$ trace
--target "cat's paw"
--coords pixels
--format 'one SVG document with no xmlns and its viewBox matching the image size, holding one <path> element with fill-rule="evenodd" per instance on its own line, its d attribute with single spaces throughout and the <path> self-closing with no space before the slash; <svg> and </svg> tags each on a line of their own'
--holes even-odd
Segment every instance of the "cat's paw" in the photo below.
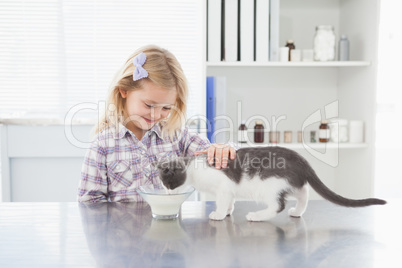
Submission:
<svg viewBox="0 0 402 268">
<path fill-rule="evenodd" d="M 265 220 L 261 218 L 258 214 L 259 213 L 253 212 L 249 212 L 246 216 L 247 220 L 250 221 L 262 221 Z"/>
<path fill-rule="evenodd" d="M 218 212 L 214 211 L 209 214 L 209 219 L 214 220 L 222 220 L 227 216 L 225 215 L 219 214 Z"/>
<path fill-rule="evenodd" d="M 292 207 L 294 208 L 290 208 L 288 211 L 288 215 L 292 217 L 296 217 L 298 218 L 302 216 L 300 212 L 296 211 L 296 208 Z"/>
</svg>

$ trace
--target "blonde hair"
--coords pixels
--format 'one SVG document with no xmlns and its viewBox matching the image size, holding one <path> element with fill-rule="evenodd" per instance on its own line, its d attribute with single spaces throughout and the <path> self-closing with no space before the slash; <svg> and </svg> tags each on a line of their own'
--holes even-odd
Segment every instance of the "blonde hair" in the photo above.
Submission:
<svg viewBox="0 0 402 268">
<path fill-rule="evenodd" d="M 122 123 L 126 122 L 127 116 L 125 112 L 125 99 L 121 97 L 120 89 L 130 91 L 142 89 L 144 79 L 147 79 L 157 85 L 168 90 L 172 88 L 176 88 L 176 102 L 169 115 L 165 121 L 161 122 L 162 126 L 162 134 L 171 137 L 182 127 L 185 122 L 186 106 L 186 101 L 188 93 L 188 87 L 186 78 L 180 64 L 174 55 L 167 50 L 154 45 L 148 45 L 139 49 L 133 54 L 129 58 L 115 77 L 110 87 L 105 114 L 98 124 L 95 130 L 95 134 L 109 127 L 113 126 L 117 127 L 118 123 Z M 141 52 L 145 53 L 146 59 L 143 67 L 148 73 L 148 77 L 133 81 L 133 74 L 135 67 L 133 64 L 133 58 Z"/>
</svg>

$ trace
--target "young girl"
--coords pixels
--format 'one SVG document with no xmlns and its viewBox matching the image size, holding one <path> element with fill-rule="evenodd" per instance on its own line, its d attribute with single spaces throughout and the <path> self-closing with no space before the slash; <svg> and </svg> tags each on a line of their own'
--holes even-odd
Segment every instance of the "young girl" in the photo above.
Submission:
<svg viewBox="0 0 402 268">
<path fill-rule="evenodd" d="M 226 167 L 228 158 L 234 159 L 236 153 L 234 148 L 227 145 L 211 145 L 208 140 L 190 132 L 187 127 L 183 128 L 185 122 L 186 102 L 188 91 L 187 82 L 180 64 L 171 52 L 156 46 L 147 46 L 140 49 L 131 56 L 117 75 L 111 86 L 105 117 L 99 123 L 96 133 L 96 137 L 86 154 L 82 169 L 78 193 L 78 201 L 100 202 L 111 201 L 143 201 L 136 193 L 137 186 L 151 184 L 158 188 L 162 188 L 157 169 L 151 163 L 173 156 L 191 156 L 207 152 L 209 162 L 219 169 Z"/>
</svg>

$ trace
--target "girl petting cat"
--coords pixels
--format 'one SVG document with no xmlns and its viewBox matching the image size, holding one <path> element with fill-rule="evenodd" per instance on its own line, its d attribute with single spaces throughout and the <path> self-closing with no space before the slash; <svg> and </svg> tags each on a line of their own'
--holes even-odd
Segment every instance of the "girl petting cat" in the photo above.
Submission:
<svg viewBox="0 0 402 268">
<path fill-rule="evenodd" d="M 187 82 L 182 69 L 174 55 L 165 49 L 155 46 L 147 46 L 140 49 L 129 58 L 111 85 L 108 103 L 104 118 L 100 121 L 96 130 L 96 136 L 86 154 L 82 169 L 78 192 L 78 202 L 132 201 L 143 201 L 136 192 L 137 186 L 151 184 L 156 188 L 162 188 L 158 171 L 152 163 L 166 159 L 173 156 L 191 156 L 204 153 L 208 155 L 208 161 L 218 169 L 225 168 L 229 159 L 235 159 L 236 150 L 228 145 L 211 145 L 207 139 L 201 138 L 198 134 L 190 132 L 187 127 L 183 127 L 185 122 L 186 100 L 188 93 Z"/>
</svg>

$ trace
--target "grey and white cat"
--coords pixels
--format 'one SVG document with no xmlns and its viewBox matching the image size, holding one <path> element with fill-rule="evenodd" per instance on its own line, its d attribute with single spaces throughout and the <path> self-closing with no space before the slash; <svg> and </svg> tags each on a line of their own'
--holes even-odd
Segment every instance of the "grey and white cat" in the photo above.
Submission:
<svg viewBox="0 0 402 268">
<path fill-rule="evenodd" d="M 308 201 L 308 184 L 319 194 L 330 202 L 347 207 L 362 207 L 372 205 L 384 205 L 386 201 L 379 199 L 372 198 L 357 200 L 348 199 L 336 194 L 323 184 L 307 161 L 300 155 L 294 151 L 280 147 L 261 147 L 257 148 L 243 148 L 238 150 L 234 160 L 229 160 L 227 168 L 219 170 L 208 164 L 206 155 L 194 157 L 172 159 L 156 164 L 159 171 L 160 178 L 165 188 L 176 191 L 187 185 L 193 185 L 197 190 L 216 194 L 216 209 L 208 217 L 213 220 L 222 220 L 233 212 L 236 198 L 252 199 L 258 202 L 267 204 L 268 208 L 255 212 L 251 212 L 245 217 L 250 221 L 262 221 L 271 219 L 284 210 L 287 197 L 292 196 L 296 198 L 296 206 L 289 209 L 288 214 L 293 217 L 300 217 L 305 212 Z"/>
</svg>

